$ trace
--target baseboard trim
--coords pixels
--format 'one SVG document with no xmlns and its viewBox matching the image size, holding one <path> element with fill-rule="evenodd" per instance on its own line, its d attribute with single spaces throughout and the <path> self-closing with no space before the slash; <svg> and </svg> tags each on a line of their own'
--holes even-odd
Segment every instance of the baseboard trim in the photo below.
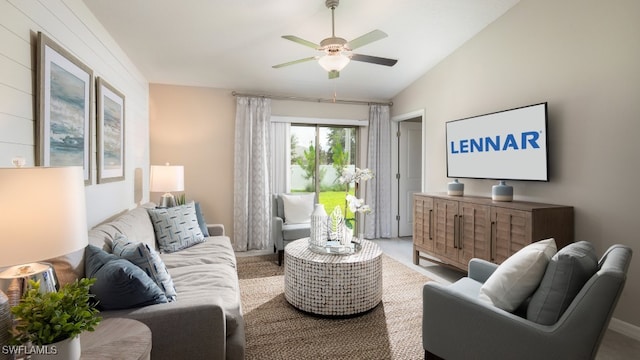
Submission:
<svg viewBox="0 0 640 360">
<path fill-rule="evenodd" d="M 615 318 L 612 318 L 609 325 L 609 329 L 629 337 L 637 341 L 640 341 L 640 327 L 631 324 Z"/>
</svg>

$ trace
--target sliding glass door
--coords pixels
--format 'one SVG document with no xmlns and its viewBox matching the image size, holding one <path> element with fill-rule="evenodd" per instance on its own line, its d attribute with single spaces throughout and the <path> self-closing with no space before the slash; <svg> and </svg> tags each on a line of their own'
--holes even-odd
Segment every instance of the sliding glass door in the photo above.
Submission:
<svg viewBox="0 0 640 360">
<path fill-rule="evenodd" d="M 357 127 L 353 126 L 297 125 L 291 124 L 291 143 L 290 188 L 292 192 L 316 192 L 319 196 L 319 202 L 324 205 L 327 213 L 331 213 L 338 205 L 346 219 L 353 220 L 354 214 L 349 211 L 346 205 L 347 184 L 340 184 L 339 179 L 344 168 L 354 169 L 356 165 L 358 142 Z M 349 186 L 350 193 L 355 194 L 354 186 Z"/>
</svg>

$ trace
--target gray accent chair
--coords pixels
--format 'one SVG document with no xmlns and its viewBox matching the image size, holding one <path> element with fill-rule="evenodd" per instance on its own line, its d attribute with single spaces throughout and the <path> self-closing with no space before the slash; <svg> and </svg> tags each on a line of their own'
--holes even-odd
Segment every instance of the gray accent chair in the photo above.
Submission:
<svg viewBox="0 0 640 360">
<path fill-rule="evenodd" d="M 282 265 L 284 254 L 284 248 L 289 242 L 310 236 L 310 223 L 304 224 L 285 224 L 286 218 L 285 220 L 284 204 L 282 198 L 277 194 L 272 194 L 272 239 L 274 246 L 274 252 L 278 252 L 278 264 Z M 314 201 L 317 202 L 317 193 Z"/>
<path fill-rule="evenodd" d="M 612 245 L 598 262 L 598 270 L 585 284 L 555 324 L 541 325 L 478 300 L 480 288 L 498 266 L 483 260 L 473 259 L 469 263 L 468 276 L 448 286 L 432 282 L 426 283 L 423 288 L 423 314 L 422 333 L 426 359 L 564 359 L 591 359 L 595 357 L 625 283 L 632 252 L 630 248 L 622 245 Z"/>
</svg>

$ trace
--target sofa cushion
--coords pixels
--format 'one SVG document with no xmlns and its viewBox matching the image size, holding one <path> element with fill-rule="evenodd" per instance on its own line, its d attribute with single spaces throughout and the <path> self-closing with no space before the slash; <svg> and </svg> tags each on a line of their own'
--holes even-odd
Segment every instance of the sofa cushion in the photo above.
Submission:
<svg viewBox="0 0 640 360">
<path fill-rule="evenodd" d="M 310 216 L 314 209 L 315 193 L 306 193 L 302 194 L 281 194 L 280 196 L 283 201 L 285 219 L 284 220 L 285 224 L 291 224 L 310 223 Z"/>
<path fill-rule="evenodd" d="M 527 309 L 527 319 L 543 325 L 552 325 L 558 320 L 590 277 L 598 270 L 598 260 L 592 243 L 581 241 L 566 246 L 552 257 L 543 277 L 539 287 L 533 295 Z"/>
<path fill-rule="evenodd" d="M 167 299 L 165 294 L 151 278 L 142 270 L 130 262 L 108 253 L 94 245 L 88 245 L 85 249 L 85 264 L 86 276 L 90 278 L 96 278 L 96 282 L 91 287 L 91 293 L 95 295 L 99 302 L 98 307 L 103 310 L 111 310 L 138 307 L 160 303 L 166 303 Z"/>
<path fill-rule="evenodd" d="M 235 269 L 225 264 L 202 264 L 170 268 L 169 270 L 178 290 L 179 302 L 184 302 L 197 301 L 203 299 L 208 299 L 219 298 L 224 310 L 227 332 L 227 337 L 233 335 L 242 321 L 242 317 L 240 291 L 237 278 L 237 274 Z"/>
<path fill-rule="evenodd" d="M 479 282 L 468 277 L 464 277 L 460 279 L 449 285 L 448 289 L 449 289 L 470 298 L 478 298 L 481 288 L 483 284 Z"/>
<path fill-rule="evenodd" d="M 147 244 L 139 242 L 130 242 L 123 234 L 118 234 L 112 245 L 112 253 L 117 256 L 131 262 L 143 270 L 163 291 L 169 301 L 176 301 L 176 290 L 171 277 L 164 263 L 156 251 Z"/>
<path fill-rule="evenodd" d="M 109 253 L 111 252 L 111 247 L 113 239 L 115 239 L 115 236 L 121 232 L 109 223 L 105 223 L 107 224 L 102 224 L 95 227 L 88 232 L 89 243 L 104 250 Z"/>
<path fill-rule="evenodd" d="M 479 299 L 507 311 L 512 312 L 517 309 L 520 304 L 531 295 L 538 286 L 543 276 L 550 259 L 557 251 L 555 240 L 552 238 L 539 241 L 526 246 L 505 260 L 493 273 L 482 286 L 480 290 Z"/>
<path fill-rule="evenodd" d="M 236 258 L 229 238 L 225 236 L 207 237 L 206 241 L 174 253 L 161 253 L 160 256 L 168 269 L 193 265 L 216 264 L 223 264 L 234 269 L 236 268 Z"/>
<path fill-rule="evenodd" d="M 151 217 L 157 241 L 162 252 L 170 253 L 190 247 L 205 240 L 205 239 L 199 227 L 195 211 L 195 204 L 192 202 L 188 204 L 169 208 L 146 209 Z"/>
<path fill-rule="evenodd" d="M 115 228 L 129 240 L 135 242 L 140 242 L 148 244 L 152 248 L 156 249 L 156 241 L 154 229 L 146 207 L 137 207 L 119 216 L 108 224 Z"/>
</svg>

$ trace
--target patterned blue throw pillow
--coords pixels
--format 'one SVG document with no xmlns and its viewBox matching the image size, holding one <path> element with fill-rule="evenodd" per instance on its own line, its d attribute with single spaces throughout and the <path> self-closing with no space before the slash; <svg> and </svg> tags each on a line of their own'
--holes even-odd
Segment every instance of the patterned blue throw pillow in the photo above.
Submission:
<svg viewBox="0 0 640 360">
<path fill-rule="evenodd" d="M 208 231 L 207 225 L 199 202 L 195 202 L 195 207 L 196 215 L 198 222 L 199 226 L 204 237 L 209 237 L 210 235 Z"/>
<path fill-rule="evenodd" d="M 156 251 L 147 244 L 139 242 L 130 242 L 123 234 L 117 234 L 112 246 L 112 254 L 129 261 L 143 270 L 164 292 L 169 302 L 176 300 L 177 295 L 175 287 L 171 277 L 164 263 Z"/>
<path fill-rule="evenodd" d="M 195 210 L 195 204 L 192 202 L 188 204 L 169 208 L 147 209 L 152 221 L 157 241 L 162 252 L 169 253 L 184 249 L 205 241 L 205 238 L 202 233 L 199 226 Z"/>
<path fill-rule="evenodd" d="M 88 245 L 85 249 L 85 270 L 88 278 L 96 278 L 96 282 L 90 288 L 91 293 L 95 295 L 99 302 L 98 307 L 102 310 L 112 310 L 133 308 L 167 302 L 166 295 L 149 276 L 137 266 L 126 260 L 118 257 L 92 245 Z"/>
</svg>

